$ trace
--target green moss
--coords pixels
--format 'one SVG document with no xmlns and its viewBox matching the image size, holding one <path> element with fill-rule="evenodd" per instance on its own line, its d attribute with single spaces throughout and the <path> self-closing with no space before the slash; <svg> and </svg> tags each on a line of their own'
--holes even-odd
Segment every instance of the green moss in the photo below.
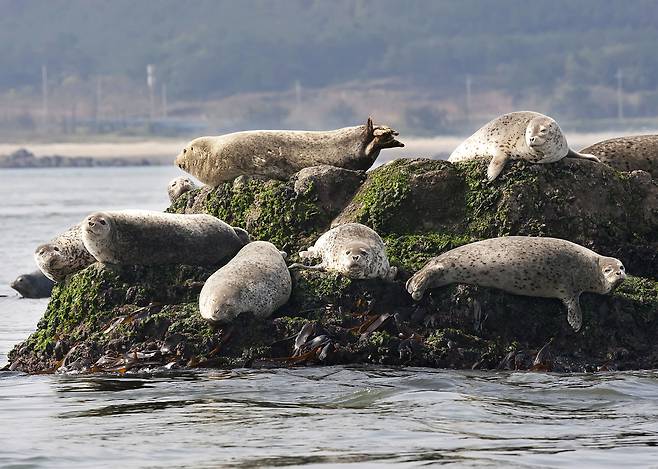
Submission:
<svg viewBox="0 0 658 469">
<path fill-rule="evenodd" d="M 253 239 L 269 241 L 283 249 L 297 249 L 303 246 L 305 240 L 326 222 L 317 206 L 315 197 L 311 186 L 303 193 L 299 194 L 286 182 L 270 180 L 247 179 L 233 183 L 225 183 L 209 194 L 205 204 L 206 211 L 234 226 L 242 227 L 248 230 Z"/>
<path fill-rule="evenodd" d="M 397 223 L 397 209 L 411 193 L 410 178 L 410 170 L 405 160 L 396 160 L 372 172 L 369 176 L 368 181 L 352 201 L 359 207 L 354 220 L 369 226 L 379 232 L 385 232 L 394 231 L 392 227 Z"/>
<path fill-rule="evenodd" d="M 442 253 L 468 243 L 475 241 L 473 238 L 465 235 L 454 235 L 442 233 L 425 233 L 427 234 L 396 236 L 389 236 L 384 238 L 387 255 L 391 264 L 403 267 L 410 272 L 414 272 L 422 268 L 426 262 Z"/>
<path fill-rule="evenodd" d="M 468 188 L 466 196 L 467 216 L 465 221 L 467 232 L 472 236 L 478 238 L 484 238 L 508 235 L 512 233 L 513 228 L 509 219 L 510 204 L 509 197 L 513 194 L 523 193 L 526 200 L 541 200 L 535 172 L 529 170 L 530 163 L 522 161 L 516 161 L 508 163 L 503 173 L 494 181 L 488 181 L 486 177 L 488 162 L 475 160 L 459 163 L 455 165 L 464 178 Z M 542 207 L 536 207 L 537 212 Z M 538 235 L 542 233 L 532 233 Z"/>
<path fill-rule="evenodd" d="M 56 285 L 52 292 L 51 299 L 44 315 L 37 325 L 37 330 L 29 339 L 28 344 L 38 351 L 43 351 L 60 337 L 67 337 L 75 339 L 82 327 L 87 326 L 109 319 L 112 315 L 107 312 L 107 306 L 112 302 L 111 297 L 107 295 L 107 287 L 118 280 L 116 275 L 110 270 L 95 264 L 71 276 L 63 283 Z"/>
<path fill-rule="evenodd" d="M 202 317 L 199 311 L 198 302 L 177 305 L 167 305 L 158 313 L 148 319 L 155 320 L 162 318 L 171 322 L 168 328 L 168 334 L 180 333 L 192 340 L 199 341 L 203 339 L 212 337 L 215 333 L 214 329 Z"/>
<path fill-rule="evenodd" d="M 658 315 L 658 282 L 654 280 L 632 276 L 628 276 L 620 286 L 614 291 L 613 296 L 622 298 L 633 302 L 633 309 L 637 312 L 641 312 L 646 320 L 651 320 Z"/>
</svg>

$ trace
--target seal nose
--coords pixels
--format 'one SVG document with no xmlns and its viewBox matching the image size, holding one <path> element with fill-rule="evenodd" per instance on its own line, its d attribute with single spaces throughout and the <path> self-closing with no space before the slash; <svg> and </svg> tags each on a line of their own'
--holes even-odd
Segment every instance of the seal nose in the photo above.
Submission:
<svg viewBox="0 0 658 469">
<path fill-rule="evenodd" d="M 354 261 L 358 261 L 360 257 L 359 255 L 353 255 L 352 258 Z"/>
</svg>

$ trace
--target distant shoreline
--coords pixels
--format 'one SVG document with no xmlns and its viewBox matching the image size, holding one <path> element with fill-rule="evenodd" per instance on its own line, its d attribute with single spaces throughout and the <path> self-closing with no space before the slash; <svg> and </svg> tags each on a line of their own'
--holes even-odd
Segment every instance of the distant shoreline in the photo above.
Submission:
<svg viewBox="0 0 658 469">
<path fill-rule="evenodd" d="M 77 142 L 45 143 L 0 143 L 0 168 L 86 167 L 121 166 L 149 166 L 173 164 L 173 160 L 185 143 L 183 140 L 146 140 L 130 142 L 99 142 L 81 143 Z M 397 158 L 417 158 L 422 157 L 438 159 L 445 158 L 467 137 L 447 135 L 432 137 L 399 137 L 406 147 L 383 151 L 377 161 L 381 164 Z M 620 136 L 647 133 L 646 131 L 636 131 L 621 130 L 617 131 L 578 133 L 566 134 L 571 148 L 579 150 L 600 141 Z"/>
</svg>

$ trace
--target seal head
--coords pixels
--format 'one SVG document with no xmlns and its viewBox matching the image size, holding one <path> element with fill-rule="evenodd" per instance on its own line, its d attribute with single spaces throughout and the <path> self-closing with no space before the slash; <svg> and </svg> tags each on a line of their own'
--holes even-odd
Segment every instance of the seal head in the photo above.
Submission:
<svg viewBox="0 0 658 469">
<path fill-rule="evenodd" d="M 19 275 L 15 280 L 11 282 L 10 287 L 17 291 L 22 296 L 25 298 L 46 298 L 50 296 L 54 283 L 53 281 L 48 278 L 40 271 L 36 271 L 28 274 Z"/>
<path fill-rule="evenodd" d="M 626 276 L 625 268 L 620 260 L 610 257 L 602 257 L 598 259 L 598 266 L 599 266 L 602 278 L 602 289 L 601 293 L 605 294 L 610 292 L 622 283 Z"/>
<path fill-rule="evenodd" d="M 171 203 L 175 202 L 183 193 L 187 192 L 196 188 L 195 184 L 194 184 L 190 178 L 180 176 L 174 179 L 169 182 L 168 187 L 168 194 Z"/>
<path fill-rule="evenodd" d="M 529 148 L 540 155 L 538 162 L 543 162 L 556 161 L 565 157 L 569 153 L 569 148 L 564 134 L 555 120 L 547 116 L 539 116 L 532 119 L 526 127 L 525 136 L 526 143 Z"/>
</svg>

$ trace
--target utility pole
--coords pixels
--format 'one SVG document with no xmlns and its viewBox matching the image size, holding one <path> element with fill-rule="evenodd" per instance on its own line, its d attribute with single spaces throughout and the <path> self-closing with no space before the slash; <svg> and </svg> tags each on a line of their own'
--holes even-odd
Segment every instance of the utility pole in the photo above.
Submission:
<svg viewBox="0 0 658 469">
<path fill-rule="evenodd" d="M 161 87 L 162 110 L 162 115 L 165 119 L 166 118 L 168 117 L 168 113 L 167 92 L 167 87 L 165 83 L 163 83 Z"/>
<path fill-rule="evenodd" d="M 617 83 L 617 117 L 620 122 L 624 120 L 623 97 L 623 72 L 621 68 L 619 68 L 616 73 Z"/>
<path fill-rule="evenodd" d="M 102 82 L 102 77 L 97 75 L 96 82 L 96 102 L 95 117 L 96 125 L 98 128 L 99 122 L 103 118 L 102 111 L 102 101 L 103 97 Z"/>
<path fill-rule="evenodd" d="M 467 124 L 470 132 L 471 118 L 471 91 L 472 79 L 471 75 L 466 75 L 465 81 L 466 95 L 466 107 L 465 111 Z"/>
<path fill-rule="evenodd" d="M 301 97 L 302 91 L 302 87 L 300 81 L 301 80 L 295 80 L 294 86 L 295 94 L 295 103 L 297 108 L 301 108 L 301 103 L 302 95 Z"/>
<path fill-rule="evenodd" d="M 155 66 L 152 64 L 147 64 L 147 85 L 149 89 L 149 116 L 150 120 L 153 120 L 155 116 Z"/>
<path fill-rule="evenodd" d="M 47 66 L 44 64 L 41 69 L 42 79 L 42 108 L 43 122 L 45 128 L 48 124 L 49 105 L 48 98 L 48 85 Z"/>
</svg>

